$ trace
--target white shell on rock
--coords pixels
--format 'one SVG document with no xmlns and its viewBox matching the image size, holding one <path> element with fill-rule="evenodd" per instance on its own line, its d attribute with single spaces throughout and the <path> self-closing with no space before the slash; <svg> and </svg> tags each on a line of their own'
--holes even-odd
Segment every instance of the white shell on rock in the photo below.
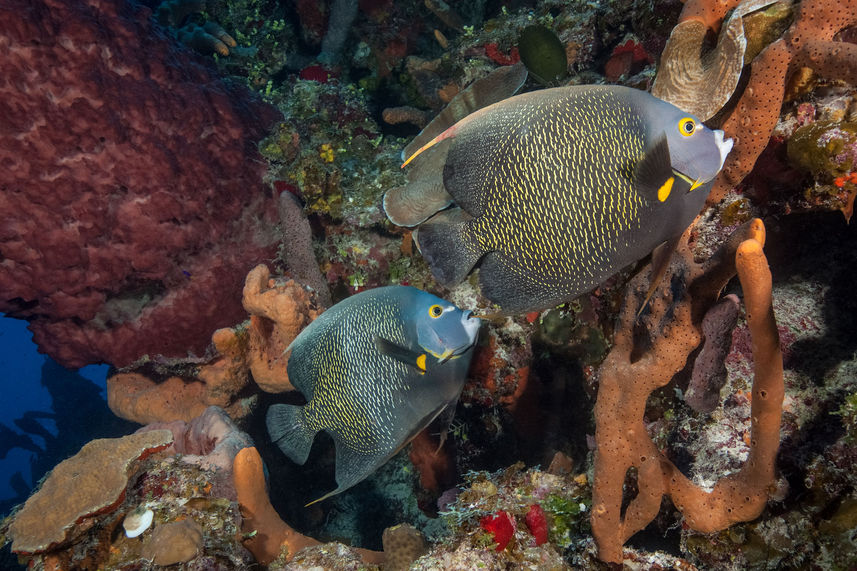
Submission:
<svg viewBox="0 0 857 571">
<path fill-rule="evenodd" d="M 154 514 L 152 510 L 144 506 L 140 506 L 126 516 L 122 524 L 128 538 L 133 538 L 138 536 L 145 532 L 152 524 Z"/>
</svg>

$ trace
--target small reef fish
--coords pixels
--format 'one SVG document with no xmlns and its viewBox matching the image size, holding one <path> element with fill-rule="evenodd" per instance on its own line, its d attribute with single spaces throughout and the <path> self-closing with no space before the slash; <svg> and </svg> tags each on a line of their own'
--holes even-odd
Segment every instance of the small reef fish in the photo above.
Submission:
<svg viewBox="0 0 857 571">
<path fill-rule="evenodd" d="M 405 187 L 388 191 L 383 202 L 389 219 L 397 225 L 419 226 L 413 236 L 437 281 L 449 287 L 463 280 L 478 264 L 483 294 L 510 314 L 549 308 L 588 292 L 626 265 L 638 261 L 658 247 L 663 252 L 653 265 L 658 280 L 680 235 L 699 212 L 733 143 L 719 130 L 707 129 L 699 119 L 645 92 L 620 86 L 567 86 L 521 94 L 478 109 L 415 150 L 409 147 L 405 167 L 416 169 Z M 453 201 L 454 207 L 433 214 Z"/>
<path fill-rule="evenodd" d="M 292 343 L 287 369 L 290 381 L 308 399 L 305 406 L 274 404 L 269 408 L 266 418 L 268 431 L 272 439 L 289 458 L 300 465 L 306 461 L 317 431 L 325 430 L 333 437 L 336 450 L 336 489 L 311 503 L 323 500 L 357 484 L 389 459 L 441 413 L 451 414 L 463 386 L 481 321 L 450 303 L 429 293 L 407 286 L 388 286 L 362 292 L 346 299 L 327 310 L 300 333 Z"/>
</svg>

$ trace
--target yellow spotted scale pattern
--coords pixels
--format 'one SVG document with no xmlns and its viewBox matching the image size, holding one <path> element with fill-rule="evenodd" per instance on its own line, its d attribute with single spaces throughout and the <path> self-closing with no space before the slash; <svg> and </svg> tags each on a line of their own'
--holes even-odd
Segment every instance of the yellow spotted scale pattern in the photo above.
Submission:
<svg viewBox="0 0 857 571">
<path fill-rule="evenodd" d="M 294 463 L 302 464 L 307 461 L 317 433 L 324 430 L 332 437 L 336 450 L 336 489 L 314 501 L 320 501 L 355 485 L 384 463 L 441 413 L 452 413 L 464 382 L 479 328 L 479 321 L 432 294 L 408 286 L 388 286 L 365 291 L 345 299 L 323 313 L 297 336 L 290 348 L 288 367 L 289 379 L 308 401 L 304 406 L 277 402 L 268 408 L 265 421 L 272 440 Z M 432 356 L 447 351 L 456 356 L 443 362 Z M 443 309 L 439 314 L 432 313 L 431 308 Z"/>
<path fill-rule="evenodd" d="M 626 103 L 611 93 L 594 91 L 583 97 L 557 97 L 548 101 L 538 101 L 508 109 L 509 119 L 500 118 L 487 127 L 482 135 L 493 143 L 487 157 L 478 164 L 472 180 L 477 180 L 481 215 L 471 223 L 470 230 L 479 251 L 497 251 L 499 263 L 534 287 L 532 296 L 549 288 L 552 293 L 586 291 L 612 273 L 616 250 L 634 249 L 634 239 L 642 230 L 642 214 L 646 200 L 634 187 L 634 166 L 643 154 L 645 146 L 643 119 Z M 598 165 L 598 168 L 574 168 L 574 165 Z M 546 116 L 552 117 L 551 121 L 538 120 Z"/>
<path fill-rule="evenodd" d="M 412 205 L 422 193 L 432 200 L 440 187 L 456 205 L 440 211 L 420 224 L 413 235 L 436 280 L 451 288 L 477 267 L 483 294 L 507 313 L 521 313 L 553 307 L 591 290 L 622 268 L 641 259 L 663 244 L 665 253 L 698 214 L 732 144 L 721 131 L 710 130 L 682 110 L 643 91 L 621 86 L 592 85 L 559 87 L 521 94 L 475 111 L 445 131 L 413 158 L 414 172 L 404 192 L 388 192 L 385 201 L 401 220 L 412 221 L 425 216 L 425 211 Z M 426 200 L 430 207 L 439 201 Z"/>
<path fill-rule="evenodd" d="M 402 346 L 409 347 L 399 305 L 389 298 L 373 297 L 351 311 L 359 311 L 358 319 L 338 321 L 320 330 L 307 360 L 308 370 L 302 373 L 297 359 L 294 364 L 298 377 L 313 379 L 304 413 L 307 426 L 314 431 L 326 430 L 339 439 L 338 444 L 358 454 L 379 454 L 396 445 L 400 435 L 395 432 L 401 420 L 397 415 L 411 389 L 411 383 L 425 380 L 414 368 L 378 352 L 373 345 L 356 341 L 377 335 Z"/>
</svg>

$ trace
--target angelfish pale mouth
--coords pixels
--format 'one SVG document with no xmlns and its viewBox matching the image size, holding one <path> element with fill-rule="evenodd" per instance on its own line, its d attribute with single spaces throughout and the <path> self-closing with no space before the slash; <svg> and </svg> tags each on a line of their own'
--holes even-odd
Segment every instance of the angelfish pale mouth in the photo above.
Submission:
<svg viewBox="0 0 857 571">
<path fill-rule="evenodd" d="M 733 146 L 733 140 L 730 138 L 724 139 L 725 134 L 723 130 L 713 130 L 715 141 L 717 147 L 720 155 L 720 163 L 718 169 L 718 171 L 722 169 L 723 165 L 728 154 L 731 150 Z"/>
</svg>

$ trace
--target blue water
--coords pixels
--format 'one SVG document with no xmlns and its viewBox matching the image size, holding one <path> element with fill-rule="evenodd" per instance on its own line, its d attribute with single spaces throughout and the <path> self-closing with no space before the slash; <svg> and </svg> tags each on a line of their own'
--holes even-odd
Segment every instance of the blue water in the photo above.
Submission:
<svg viewBox="0 0 857 571">
<path fill-rule="evenodd" d="M 0 421 L 8 430 L 0 429 L 0 454 L 11 445 L 27 442 L 51 453 L 51 458 L 69 453 L 55 442 L 49 445 L 45 438 L 24 430 L 14 423 L 29 411 L 37 411 L 28 415 L 53 436 L 57 436 L 57 423 L 72 418 L 67 413 L 62 421 L 59 416 L 51 418 L 57 411 L 53 410 L 54 398 L 71 403 L 77 394 L 87 402 L 86 410 L 105 411 L 107 402 L 100 402 L 106 398 L 105 385 L 108 366 L 89 366 L 79 370 L 77 375 L 60 367 L 38 352 L 24 321 L 0 315 L 0 405 Z M 9 482 L 16 472 L 21 473 L 23 483 L 30 487 L 34 475 L 31 471 L 31 463 L 36 460 L 35 452 L 16 447 L 9 450 L 5 457 L 0 459 L 0 504 L 19 495 Z M 36 480 L 47 467 L 47 460 L 44 454 L 40 462 L 35 462 Z M 64 385 L 72 392 L 71 396 L 63 396 L 62 389 Z M 80 432 L 80 440 L 88 440 L 83 428 Z M 77 438 L 68 438 L 66 429 L 66 440 L 74 440 L 68 444 L 77 444 Z M 85 410 L 81 410 L 81 416 L 85 415 Z M 43 366 L 46 376 L 43 380 Z M 57 408 L 63 408 L 60 401 Z"/>
</svg>

